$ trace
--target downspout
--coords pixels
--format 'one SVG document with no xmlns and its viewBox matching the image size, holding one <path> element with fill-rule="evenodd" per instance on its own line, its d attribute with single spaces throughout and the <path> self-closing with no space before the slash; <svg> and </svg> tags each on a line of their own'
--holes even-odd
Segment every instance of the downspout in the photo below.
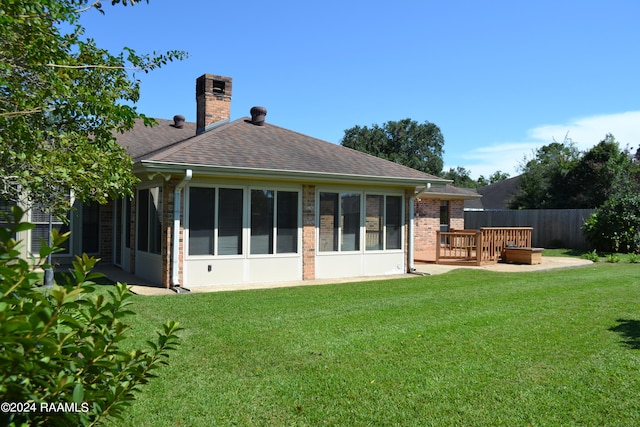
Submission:
<svg viewBox="0 0 640 427">
<path fill-rule="evenodd" d="M 181 193 L 183 189 L 192 178 L 192 169 L 186 169 L 184 177 L 176 186 L 174 192 L 173 233 L 172 258 L 171 275 L 171 288 L 177 292 L 180 292 L 179 274 L 180 252 L 180 224 L 181 202 Z"/>
<path fill-rule="evenodd" d="M 410 197 L 409 212 L 409 246 L 408 250 L 409 254 L 409 272 L 412 273 L 416 271 L 414 261 L 414 252 L 415 240 L 414 231 L 415 225 L 414 226 L 415 207 L 415 199 L 425 192 L 430 189 L 432 183 L 427 183 L 425 187 L 417 193 Z"/>
</svg>

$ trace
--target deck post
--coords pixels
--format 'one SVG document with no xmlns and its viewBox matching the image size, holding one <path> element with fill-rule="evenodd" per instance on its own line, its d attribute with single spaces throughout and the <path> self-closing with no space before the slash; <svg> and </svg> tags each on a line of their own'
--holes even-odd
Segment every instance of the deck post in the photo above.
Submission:
<svg viewBox="0 0 640 427">
<path fill-rule="evenodd" d="M 484 252 L 483 247 L 483 236 L 481 231 L 477 231 L 476 234 L 476 263 L 478 266 L 482 265 L 483 256 Z"/>
</svg>

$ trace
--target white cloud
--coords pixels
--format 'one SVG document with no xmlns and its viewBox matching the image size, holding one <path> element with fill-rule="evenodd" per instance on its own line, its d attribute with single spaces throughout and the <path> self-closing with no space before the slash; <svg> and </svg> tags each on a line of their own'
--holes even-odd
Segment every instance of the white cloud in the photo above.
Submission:
<svg viewBox="0 0 640 427">
<path fill-rule="evenodd" d="M 575 119 L 563 124 L 541 125 L 527 131 L 528 137 L 526 141 L 517 141 L 498 143 L 475 149 L 463 155 L 461 163 L 467 170 L 471 170 L 473 179 L 483 174 L 486 178 L 495 171 L 500 170 L 514 176 L 518 174 L 517 168 L 525 157 L 531 158 L 535 149 L 554 141 L 563 142 L 566 136 L 572 140 L 580 150 L 587 150 L 595 145 L 610 132 L 624 149 L 627 145 L 635 150 L 640 144 L 640 110 L 622 113 L 591 116 Z M 447 165 L 444 170 L 449 170 Z"/>
</svg>

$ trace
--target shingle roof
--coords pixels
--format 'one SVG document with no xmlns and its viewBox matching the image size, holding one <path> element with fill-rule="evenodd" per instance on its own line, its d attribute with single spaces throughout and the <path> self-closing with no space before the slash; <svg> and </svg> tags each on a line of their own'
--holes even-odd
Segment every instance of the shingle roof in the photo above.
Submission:
<svg viewBox="0 0 640 427">
<path fill-rule="evenodd" d="M 324 141 L 267 123 L 262 126 L 253 125 L 247 117 L 225 123 L 199 135 L 195 135 L 195 124 L 187 123 L 183 129 L 177 129 L 171 126 L 172 121 L 158 120 L 160 126 L 149 128 L 138 126 L 131 132 L 119 138 L 119 143 L 127 148 L 135 161 L 154 162 L 166 164 L 207 166 L 346 175 L 369 176 L 405 179 L 415 181 L 442 181 L 442 179 L 416 170 L 351 149 Z"/>
<path fill-rule="evenodd" d="M 463 188 L 456 187 L 450 184 L 446 184 L 445 186 L 433 186 L 422 193 L 420 197 L 423 198 L 434 198 L 438 197 L 445 196 L 451 199 L 462 199 L 466 200 L 479 199 L 481 196 L 475 190 Z M 465 204 L 466 207 L 466 201 Z"/>
<path fill-rule="evenodd" d="M 519 187 L 520 175 L 483 187 L 477 189 L 478 194 L 482 196 L 482 200 L 465 202 L 465 209 L 500 210 L 509 209 L 509 202 L 520 192 Z"/>
<path fill-rule="evenodd" d="M 136 123 L 132 131 L 116 135 L 118 144 L 125 148 L 135 161 L 158 150 L 165 149 L 169 146 L 192 137 L 196 134 L 196 123 L 186 122 L 183 128 L 177 128 L 173 126 L 173 120 L 155 119 L 158 124 L 154 126 L 144 126 L 143 122 L 140 118 Z"/>
</svg>

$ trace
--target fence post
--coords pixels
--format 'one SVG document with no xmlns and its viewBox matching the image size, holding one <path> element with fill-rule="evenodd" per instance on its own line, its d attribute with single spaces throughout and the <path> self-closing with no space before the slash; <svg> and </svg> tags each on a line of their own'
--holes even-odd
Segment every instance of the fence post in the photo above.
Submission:
<svg viewBox="0 0 640 427">
<path fill-rule="evenodd" d="M 440 257 L 440 248 L 441 244 L 440 243 L 441 239 L 440 235 L 440 231 L 436 231 L 436 263 L 439 263 Z"/>
</svg>

